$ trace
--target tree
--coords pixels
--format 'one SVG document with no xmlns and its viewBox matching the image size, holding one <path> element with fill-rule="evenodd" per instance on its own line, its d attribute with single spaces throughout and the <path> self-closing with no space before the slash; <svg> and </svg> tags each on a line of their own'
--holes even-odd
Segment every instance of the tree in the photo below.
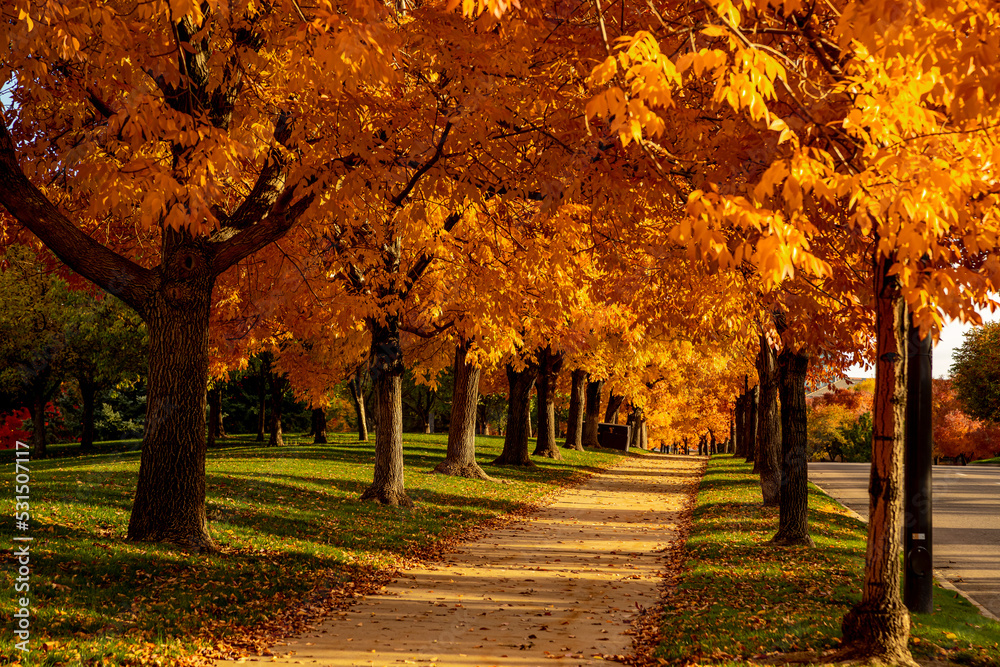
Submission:
<svg viewBox="0 0 1000 667">
<path fill-rule="evenodd" d="M 368 428 L 364 394 L 364 370 L 362 366 L 358 366 L 348 379 L 348 384 L 350 391 L 353 406 L 355 411 L 359 442 L 368 442 Z"/>
<path fill-rule="evenodd" d="M 0 358 L 3 362 L 0 371 L 0 390 L 9 397 L 5 402 L 17 406 L 26 405 L 32 420 L 31 445 L 34 457 L 46 457 L 46 406 L 60 385 L 72 359 L 69 344 L 71 331 L 87 295 L 74 293 L 64 280 L 50 273 L 26 246 L 11 246 L 0 259 Z"/>
<path fill-rule="evenodd" d="M 0 125 L 0 204 L 75 271 L 133 307 L 147 324 L 150 339 L 148 408 L 139 477 L 127 534 L 130 540 L 169 541 L 194 550 L 214 550 L 205 512 L 205 398 L 208 375 L 208 329 L 214 283 L 232 266 L 285 235 L 314 203 L 316 188 L 342 168 L 351 148 L 311 140 L 324 137 L 317 108 L 337 104 L 345 97 L 344 81 L 357 81 L 360 72 L 347 68 L 327 30 L 303 42 L 294 2 L 220 12 L 214 3 L 190 5 L 180 16 L 159 1 L 123 15 L 101 2 L 67 16 L 51 14 L 53 6 L 33 6 L 27 15 L 1 23 L 2 81 L 14 81 L 13 102 Z M 370 41 L 365 73 L 386 74 Z M 296 62 L 295 72 L 276 72 L 264 63 L 264 53 L 270 62 Z M 344 17 L 345 25 L 359 25 L 364 16 Z M 65 34 L 88 34 L 93 38 L 66 40 Z M 105 221 L 114 229 L 101 243 Z"/>
<path fill-rule="evenodd" d="M 809 360 L 808 356 L 786 347 L 778 356 L 779 397 L 781 417 L 781 471 L 779 496 L 779 524 L 777 534 L 771 539 L 770 544 L 781 546 L 814 546 L 809 533 L 808 520 L 807 434 L 806 423 L 805 384 Z"/>
<path fill-rule="evenodd" d="M 957 378 L 933 380 L 933 408 L 932 415 L 934 450 L 934 457 L 951 457 L 963 462 L 995 456 L 1000 452 L 1000 426 L 994 422 L 971 419 L 963 410 L 963 403 L 959 398 L 955 387 Z"/>
<path fill-rule="evenodd" d="M 539 365 L 533 357 L 519 361 L 519 365 L 510 362 L 506 367 L 509 389 L 509 396 L 504 445 L 501 454 L 492 463 L 499 464 L 531 467 L 535 465 L 530 459 L 528 447 L 530 420 L 530 396 L 538 375 Z"/>
<path fill-rule="evenodd" d="M 539 418 L 537 439 L 534 455 L 560 460 L 562 456 L 557 445 L 556 440 L 555 394 L 557 377 L 563 363 L 563 356 L 561 352 L 553 351 L 550 344 L 539 350 L 537 355 L 538 361 L 537 401 Z"/>
<path fill-rule="evenodd" d="M 952 386 L 965 414 L 976 420 L 994 422 L 1000 422 L 1000 323 L 987 323 L 981 326 L 973 328 L 966 332 L 962 344 L 954 351 L 951 369 Z"/>
<path fill-rule="evenodd" d="M 445 459 L 435 467 L 434 472 L 480 479 L 490 479 L 475 460 L 475 440 L 476 410 L 479 399 L 479 382 L 481 369 L 468 355 L 470 346 L 467 341 L 456 346 L 454 366 L 454 389 L 446 455 Z"/>
<path fill-rule="evenodd" d="M 583 369 L 574 369 L 571 374 L 571 382 L 570 401 L 567 432 L 564 447 L 584 452 L 583 441 L 583 428 L 585 412 L 586 396 L 587 372 Z"/>
<path fill-rule="evenodd" d="M 766 336 L 762 335 L 760 339 L 760 347 L 757 357 L 757 367 L 759 382 L 759 393 L 756 441 L 758 454 L 755 459 L 758 465 L 764 505 L 779 505 L 781 474 L 779 455 L 781 448 L 780 415 L 778 407 L 779 379 L 777 364 L 777 358 Z"/>
<path fill-rule="evenodd" d="M 596 448 L 600 446 L 598 440 L 598 426 L 600 419 L 601 396 L 604 380 L 598 379 L 591 379 L 587 381 L 582 437 L 582 447 Z"/>
<path fill-rule="evenodd" d="M 898 282 L 890 272 L 895 261 L 875 254 L 876 327 L 878 334 L 876 365 L 876 389 L 873 407 L 873 446 L 870 491 L 871 500 L 864 583 L 861 601 L 844 616 L 842 625 L 845 644 L 876 655 L 889 663 L 912 663 L 907 646 L 909 631 L 909 614 L 900 597 L 900 568 L 904 433 L 906 341 L 906 310 Z"/>
<path fill-rule="evenodd" d="M 95 404 L 100 391 L 123 382 L 133 382 L 145 375 L 148 338 L 144 325 L 134 312 L 117 299 L 108 295 L 91 296 L 87 290 L 81 290 L 81 297 L 69 328 L 67 342 L 69 347 L 68 372 L 77 380 L 82 402 L 80 447 L 84 452 L 93 448 L 95 421 Z M 216 413 L 216 420 L 221 424 L 221 414 Z"/>
</svg>

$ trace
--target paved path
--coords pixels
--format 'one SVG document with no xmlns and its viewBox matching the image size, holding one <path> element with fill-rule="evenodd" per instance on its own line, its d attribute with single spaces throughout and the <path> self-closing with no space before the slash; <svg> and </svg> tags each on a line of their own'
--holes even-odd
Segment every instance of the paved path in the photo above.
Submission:
<svg viewBox="0 0 1000 667">
<path fill-rule="evenodd" d="M 380 594 L 363 599 L 348 611 L 333 615 L 310 632 L 273 649 L 283 656 L 244 659 L 289 664 L 340 666 L 378 666 L 414 664 L 449 666 L 540 666 L 557 657 L 563 666 L 606 664 L 600 656 L 630 653 L 633 638 L 626 633 L 639 609 L 657 604 L 664 551 L 676 537 L 679 514 L 699 478 L 703 459 L 655 454 L 626 460 L 619 466 L 561 494 L 554 503 L 533 514 L 530 519 L 491 533 L 450 556 L 443 562 L 409 570 Z"/>
<path fill-rule="evenodd" d="M 932 495 L 933 511 L 933 557 L 935 570 L 956 587 L 995 616 L 1000 618 L 1000 468 L 967 466 L 934 466 Z M 863 517 L 869 515 L 868 482 L 870 464 L 831 463 L 809 463 L 809 479 Z"/>
</svg>

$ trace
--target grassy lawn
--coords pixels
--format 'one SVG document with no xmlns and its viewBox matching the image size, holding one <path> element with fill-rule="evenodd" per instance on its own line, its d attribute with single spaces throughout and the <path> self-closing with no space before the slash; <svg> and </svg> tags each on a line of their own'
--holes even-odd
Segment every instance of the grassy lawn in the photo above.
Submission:
<svg viewBox="0 0 1000 667">
<path fill-rule="evenodd" d="M 969 465 L 1000 465 L 1000 457 L 993 457 L 995 458 L 985 459 L 970 462 Z"/>
<path fill-rule="evenodd" d="M 759 484 L 749 465 L 728 455 L 712 458 L 698 494 L 692 531 L 684 551 L 685 568 L 662 620 L 662 641 L 655 655 L 667 661 L 688 664 L 745 665 L 776 661 L 775 654 L 826 650 L 839 646 L 841 617 L 860 598 L 866 534 L 865 524 L 849 516 L 837 502 L 810 485 L 810 526 L 817 548 L 774 548 L 763 545 L 777 530 L 777 508 L 762 508 Z M 935 613 L 913 616 L 911 649 L 916 659 L 935 659 L 982 667 L 1000 664 L 1000 625 L 980 615 L 974 607 L 952 592 L 935 587 Z"/>
<path fill-rule="evenodd" d="M 94 456 L 66 457 L 31 462 L 31 591 L 31 653 L 17 652 L 9 629 L 0 638 L 0 664 L 67 665 L 200 664 L 209 656 L 231 656 L 245 649 L 263 648 L 274 638 L 306 625 L 330 607 L 381 584 L 407 558 L 432 556 L 471 531 L 511 512 L 524 511 L 550 493 L 620 459 L 621 453 L 563 451 L 565 461 L 540 460 L 532 471 L 488 466 L 486 471 L 508 482 L 503 484 L 428 474 L 444 456 L 446 435 L 404 435 L 407 488 L 418 507 L 408 511 L 356 500 L 372 478 L 373 443 L 356 443 L 356 434 L 332 435 L 329 445 L 312 445 L 310 439 L 286 435 L 286 447 L 271 450 L 251 441 L 253 436 L 231 438 L 209 452 L 207 461 L 208 513 L 213 534 L 224 549 L 217 555 L 190 555 L 163 545 L 125 543 L 124 539 L 140 458 L 134 441 L 105 445 Z M 14 608 L 14 567 L 6 566 L 0 578 L 4 583 L 3 614 L 9 628 Z M 502 450 L 502 438 L 477 438 L 481 464 L 492 460 Z M 7 518 L 13 514 L 13 464 L 6 459 L 3 486 Z M 3 521 L 3 544 L 12 545 L 12 520 Z"/>
</svg>

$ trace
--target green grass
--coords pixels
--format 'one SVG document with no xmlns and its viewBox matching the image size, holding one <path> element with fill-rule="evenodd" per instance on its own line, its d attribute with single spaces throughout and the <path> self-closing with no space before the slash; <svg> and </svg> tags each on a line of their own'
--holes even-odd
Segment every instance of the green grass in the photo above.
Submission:
<svg viewBox="0 0 1000 667">
<path fill-rule="evenodd" d="M 994 457 L 994 458 L 971 461 L 968 465 L 1000 465 L 1000 457 Z"/>
<path fill-rule="evenodd" d="M 698 494 L 692 530 L 684 551 L 685 568 L 662 619 L 663 639 L 655 655 L 670 662 L 690 664 L 747 665 L 782 653 L 826 650 L 839 646 L 841 617 L 859 600 L 863 577 L 866 525 L 848 515 L 836 501 L 809 485 L 810 525 L 816 548 L 775 548 L 763 545 L 777 530 L 777 508 L 762 508 L 759 482 L 747 464 L 727 455 L 712 458 Z M 1000 665 L 1000 625 L 980 615 L 973 606 L 955 594 L 935 586 L 935 613 L 913 616 L 911 650 L 916 658 L 947 659 L 964 665 Z"/>
<path fill-rule="evenodd" d="M 432 555 L 470 530 L 509 512 L 521 511 L 562 486 L 621 459 L 621 454 L 563 451 L 564 461 L 539 460 L 537 469 L 486 468 L 507 484 L 428 474 L 444 455 L 446 435 L 405 435 L 404 440 L 407 490 L 418 506 L 410 511 L 356 500 L 372 478 L 373 444 L 333 434 L 329 445 L 311 445 L 305 437 L 287 436 L 285 448 L 263 448 L 247 436 L 229 439 L 224 446 L 209 451 L 207 463 L 208 513 L 212 533 L 224 550 L 216 555 L 192 555 L 165 545 L 124 542 L 140 456 L 128 443 L 105 446 L 111 453 L 31 462 L 32 550 L 32 652 L 16 652 L 9 629 L 0 638 L 0 663 L 29 665 L 170 664 L 204 661 L 198 654 L 232 654 L 233 650 L 266 646 L 268 641 L 305 623 L 321 611 L 297 614 L 304 603 L 320 605 L 377 585 L 408 557 Z M 14 606 L 14 569 L 4 567 L 2 611 L 9 628 Z M 489 462 L 502 450 L 502 438 L 478 437 L 479 462 Z M 8 518 L 12 515 L 13 465 L 6 462 L 3 489 Z M 11 545 L 12 521 L 5 520 L 2 528 L 4 545 Z"/>
</svg>

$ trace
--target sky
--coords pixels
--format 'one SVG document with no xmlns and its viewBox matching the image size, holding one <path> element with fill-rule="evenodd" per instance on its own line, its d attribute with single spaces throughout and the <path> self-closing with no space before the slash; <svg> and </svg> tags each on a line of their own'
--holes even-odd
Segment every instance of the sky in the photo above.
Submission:
<svg viewBox="0 0 1000 667">
<path fill-rule="evenodd" d="M 970 324 L 963 324 L 957 321 L 948 321 L 942 329 L 938 343 L 934 346 L 932 362 L 932 374 L 934 378 L 949 377 L 953 351 L 962 344 L 965 333 L 974 326 Z M 874 368 L 864 369 L 858 366 L 854 366 L 846 372 L 849 377 L 874 377 Z M 1000 313 L 991 313 L 987 310 L 980 310 L 984 323 L 1000 321 Z"/>
</svg>

